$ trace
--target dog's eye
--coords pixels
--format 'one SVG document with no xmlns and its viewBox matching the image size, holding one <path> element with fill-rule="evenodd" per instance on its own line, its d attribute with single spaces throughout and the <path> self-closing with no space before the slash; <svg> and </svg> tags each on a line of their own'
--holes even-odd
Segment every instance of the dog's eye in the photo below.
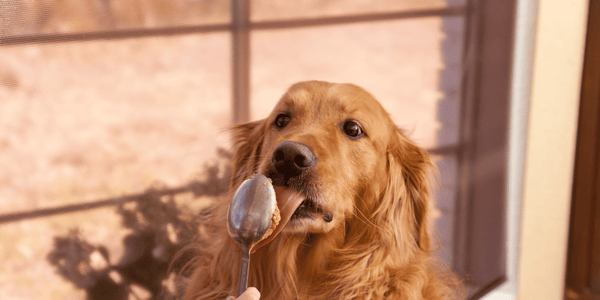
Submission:
<svg viewBox="0 0 600 300">
<path fill-rule="evenodd" d="M 291 117 L 289 115 L 285 114 L 279 114 L 276 118 L 274 124 L 277 128 L 282 128 L 286 126 L 289 122 L 291 119 Z"/>
<path fill-rule="evenodd" d="M 362 128 L 359 124 L 354 121 L 346 121 L 343 125 L 343 130 L 345 134 L 351 138 L 356 138 L 361 137 L 364 133 Z"/>
</svg>

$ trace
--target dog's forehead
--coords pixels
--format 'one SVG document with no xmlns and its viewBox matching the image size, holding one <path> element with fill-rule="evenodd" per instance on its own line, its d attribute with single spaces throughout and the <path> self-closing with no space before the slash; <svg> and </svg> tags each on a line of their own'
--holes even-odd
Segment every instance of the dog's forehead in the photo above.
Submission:
<svg viewBox="0 0 600 300">
<path fill-rule="evenodd" d="M 351 84 L 338 84 L 317 81 L 303 82 L 293 85 L 282 98 L 275 110 L 289 110 L 301 113 L 313 113 L 315 118 L 337 116 L 346 118 L 349 117 L 362 119 L 366 122 L 372 119 L 379 121 L 391 121 L 387 113 L 373 96 L 361 88 Z"/>
</svg>

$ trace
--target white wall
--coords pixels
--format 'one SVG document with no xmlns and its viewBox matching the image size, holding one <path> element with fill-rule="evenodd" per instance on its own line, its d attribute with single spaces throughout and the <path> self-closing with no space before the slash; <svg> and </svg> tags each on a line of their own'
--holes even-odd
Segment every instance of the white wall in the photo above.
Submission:
<svg viewBox="0 0 600 300">
<path fill-rule="evenodd" d="M 518 299 L 563 299 L 564 279 L 574 156 L 580 89 L 587 16 L 587 1 L 539 0 L 538 6 L 537 24 L 529 115 L 529 121 L 525 167 L 523 203 L 521 214 L 520 258 L 518 286 Z"/>
</svg>

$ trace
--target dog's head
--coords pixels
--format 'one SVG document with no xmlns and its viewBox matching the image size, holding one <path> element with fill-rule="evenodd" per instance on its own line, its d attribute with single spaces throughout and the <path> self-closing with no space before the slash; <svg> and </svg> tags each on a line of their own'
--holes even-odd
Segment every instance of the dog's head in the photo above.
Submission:
<svg viewBox="0 0 600 300">
<path fill-rule="evenodd" d="M 272 179 L 278 193 L 278 201 L 280 205 L 289 199 L 283 199 L 292 192 L 301 196 L 303 200 L 295 209 L 283 232 L 288 234 L 317 233 L 328 233 L 337 228 L 342 228 L 346 231 L 355 230 L 348 220 L 359 220 L 363 223 L 387 232 L 395 242 L 409 243 L 428 251 L 429 243 L 426 226 L 427 198 L 426 171 L 431 164 L 428 155 L 402 135 L 386 112 L 373 96 L 355 85 L 310 81 L 293 85 L 284 95 L 266 119 L 237 126 L 234 131 L 235 150 L 232 188 L 236 187 L 251 174 L 260 173 Z"/>
</svg>

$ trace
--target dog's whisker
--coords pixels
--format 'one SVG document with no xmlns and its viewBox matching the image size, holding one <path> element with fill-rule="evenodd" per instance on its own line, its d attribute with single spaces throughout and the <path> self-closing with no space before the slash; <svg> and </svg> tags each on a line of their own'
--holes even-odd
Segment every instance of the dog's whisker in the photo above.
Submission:
<svg viewBox="0 0 600 300">
<path fill-rule="evenodd" d="M 364 213 L 360 210 L 355 201 L 352 201 L 352 204 L 355 209 L 359 214 L 360 212 L 360 216 L 358 215 L 353 211 L 352 213 L 355 217 L 366 225 L 369 225 L 380 230 L 384 230 L 379 226 L 378 226 L 368 219 Z M 361 195 L 354 191 L 350 189 L 351 188 L 346 185 L 341 186 L 346 189 L 349 193 L 353 197 L 360 199 L 362 201 L 363 199 Z"/>
<path fill-rule="evenodd" d="M 354 215 L 362 222 L 367 225 L 373 226 L 374 227 L 380 230 L 384 230 L 381 227 L 375 224 L 367 218 L 361 210 L 353 203 L 353 205 L 355 208 L 360 214 L 364 219 L 364 220 L 355 214 Z"/>
</svg>

